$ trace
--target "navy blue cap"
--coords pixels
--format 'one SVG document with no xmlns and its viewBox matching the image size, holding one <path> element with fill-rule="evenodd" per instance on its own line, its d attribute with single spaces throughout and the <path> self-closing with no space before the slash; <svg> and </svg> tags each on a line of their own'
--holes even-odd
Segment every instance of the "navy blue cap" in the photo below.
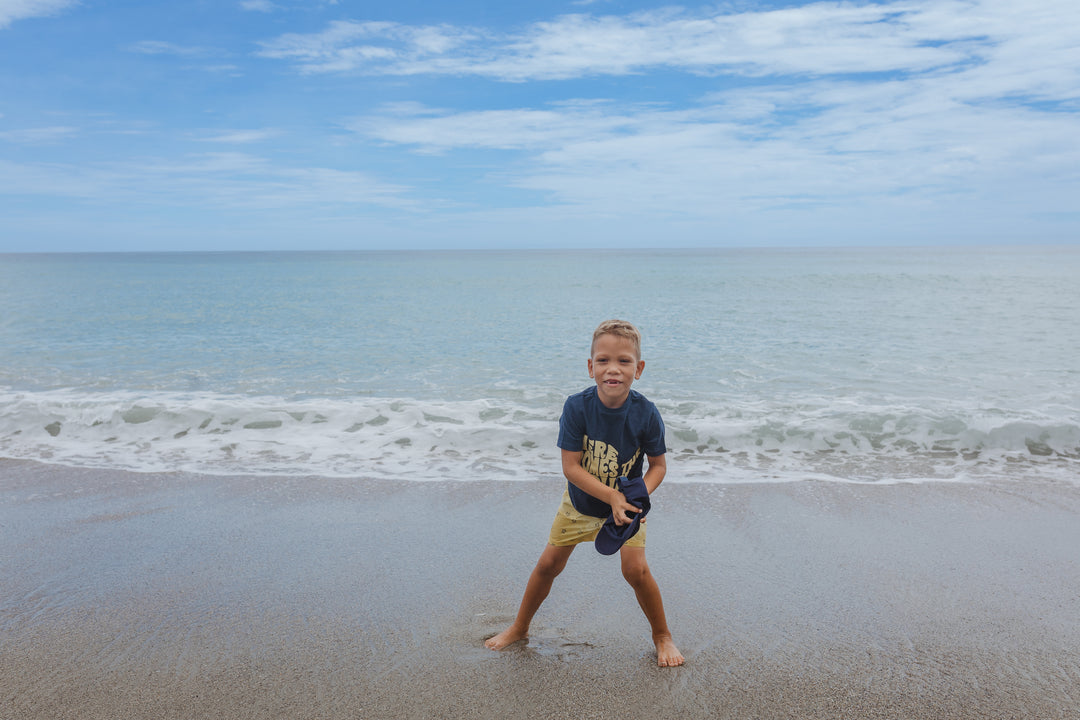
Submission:
<svg viewBox="0 0 1080 720">
<path fill-rule="evenodd" d="M 599 531 L 595 540 L 596 551 L 604 555 L 611 555 L 618 551 L 624 543 L 638 532 L 641 521 L 651 508 L 651 504 L 646 486 L 642 477 L 632 478 L 618 477 L 618 488 L 630 503 L 641 508 L 639 513 L 628 513 L 633 519 L 629 524 L 617 526 L 611 513 Z"/>
</svg>

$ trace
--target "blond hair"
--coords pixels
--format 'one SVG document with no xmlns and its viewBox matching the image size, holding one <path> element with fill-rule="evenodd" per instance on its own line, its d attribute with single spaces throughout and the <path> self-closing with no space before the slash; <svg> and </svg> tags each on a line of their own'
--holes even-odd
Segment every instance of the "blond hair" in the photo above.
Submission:
<svg viewBox="0 0 1080 720">
<path fill-rule="evenodd" d="M 630 340 L 634 345 L 637 358 L 639 361 L 641 357 L 641 333 L 633 324 L 627 321 L 615 319 L 603 321 L 594 332 L 590 351 L 590 355 L 594 354 L 596 341 L 603 335 L 607 334 Z"/>
</svg>

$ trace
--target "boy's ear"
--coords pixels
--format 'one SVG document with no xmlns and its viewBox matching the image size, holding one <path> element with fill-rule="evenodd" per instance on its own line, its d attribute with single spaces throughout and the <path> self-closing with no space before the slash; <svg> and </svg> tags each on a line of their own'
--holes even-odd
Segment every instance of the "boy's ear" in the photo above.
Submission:
<svg viewBox="0 0 1080 720">
<path fill-rule="evenodd" d="M 587 362 L 588 372 L 589 377 L 592 378 L 594 377 L 593 368 L 593 363 L 591 357 L 590 357 Z"/>
<path fill-rule="evenodd" d="M 635 375 L 635 379 L 640 379 L 642 373 L 645 365 L 645 361 L 639 359 L 637 366 Z"/>
</svg>

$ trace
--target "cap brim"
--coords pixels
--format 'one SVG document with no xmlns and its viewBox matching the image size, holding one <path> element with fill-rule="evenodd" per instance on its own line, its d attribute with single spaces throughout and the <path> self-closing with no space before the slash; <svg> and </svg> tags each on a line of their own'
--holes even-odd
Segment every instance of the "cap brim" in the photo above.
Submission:
<svg viewBox="0 0 1080 720">
<path fill-rule="evenodd" d="M 637 513 L 631 523 L 621 526 L 615 525 L 613 519 L 609 518 L 601 528 L 598 533 L 594 543 L 597 551 L 604 555 L 611 555 L 619 551 L 623 544 L 636 534 L 640 526 L 640 513 Z"/>
</svg>

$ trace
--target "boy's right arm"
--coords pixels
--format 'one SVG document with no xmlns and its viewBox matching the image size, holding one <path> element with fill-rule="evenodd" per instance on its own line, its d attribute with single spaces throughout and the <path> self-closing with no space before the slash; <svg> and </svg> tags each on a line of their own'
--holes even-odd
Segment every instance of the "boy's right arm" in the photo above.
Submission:
<svg viewBox="0 0 1080 720">
<path fill-rule="evenodd" d="M 564 474 L 569 481 L 586 493 L 610 505 L 616 525 L 623 525 L 631 522 L 631 518 L 627 516 L 628 512 L 635 513 L 640 512 L 640 508 L 628 502 L 622 492 L 605 484 L 586 470 L 581 464 L 583 452 L 562 449 L 562 466 Z"/>
</svg>

